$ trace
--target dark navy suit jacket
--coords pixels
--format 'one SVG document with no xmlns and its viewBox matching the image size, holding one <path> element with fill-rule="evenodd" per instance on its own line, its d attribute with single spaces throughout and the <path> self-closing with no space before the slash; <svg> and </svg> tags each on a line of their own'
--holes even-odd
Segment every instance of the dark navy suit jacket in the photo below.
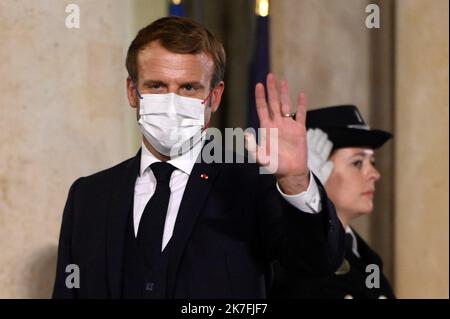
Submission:
<svg viewBox="0 0 450 319">
<path fill-rule="evenodd" d="M 276 188 L 276 181 L 273 175 L 261 175 L 256 164 L 200 163 L 194 165 L 185 190 L 171 240 L 167 285 L 169 298 L 264 298 L 268 289 L 271 263 L 276 259 L 288 267 L 310 267 L 321 273 L 333 273 L 341 264 L 344 251 L 344 232 L 333 207 L 319 181 L 323 210 L 317 214 L 304 213 L 292 206 L 283 199 Z M 138 175 L 140 163 L 140 151 L 136 156 L 113 167 L 87 177 L 80 178 L 71 186 L 64 211 L 59 243 L 56 279 L 53 294 L 54 298 L 121 298 L 123 271 L 123 258 L 127 219 L 132 212 L 135 182 Z M 68 275 L 65 271 L 67 264 L 77 264 L 80 270 L 80 288 L 67 288 L 65 282 Z M 201 178 L 201 174 L 206 174 L 208 179 Z"/>
</svg>

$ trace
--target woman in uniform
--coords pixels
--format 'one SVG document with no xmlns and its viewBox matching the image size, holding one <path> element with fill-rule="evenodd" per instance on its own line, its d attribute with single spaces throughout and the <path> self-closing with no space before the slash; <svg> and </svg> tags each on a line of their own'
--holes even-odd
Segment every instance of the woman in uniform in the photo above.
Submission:
<svg viewBox="0 0 450 319">
<path fill-rule="evenodd" d="M 335 273 L 328 276 L 318 276 L 306 263 L 302 269 L 287 270 L 282 268 L 278 264 L 274 264 L 274 279 L 270 295 L 274 298 L 396 298 L 388 281 L 382 272 L 382 260 L 357 233 L 350 225 L 352 221 L 360 216 L 370 214 L 373 210 L 373 200 L 376 183 L 381 176 L 374 164 L 374 150 L 380 147 L 393 136 L 389 133 L 384 131 L 370 129 L 366 124 L 356 106 L 348 105 L 343 105 L 312 110 L 307 113 L 308 166 L 319 179 L 324 186 L 329 197 L 334 204 L 339 218 L 346 232 L 345 256 L 342 265 Z"/>
</svg>

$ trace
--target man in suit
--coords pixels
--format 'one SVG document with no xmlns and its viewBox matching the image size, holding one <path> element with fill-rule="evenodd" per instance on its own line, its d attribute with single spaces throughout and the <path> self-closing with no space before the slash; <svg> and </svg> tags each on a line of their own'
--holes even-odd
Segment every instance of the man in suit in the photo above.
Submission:
<svg viewBox="0 0 450 319">
<path fill-rule="evenodd" d="M 264 298 L 270 281 L 269 268 L 274 260 L 294 269 L 301 261 L 320 273 L 333 273 L 342 262 L 344 233 L 333 207 L 320 183 L 307 169 L 305 116 L 306 112 L 305 97 L 300 95 L 296 118 L 291 112 L 287 83 L 281 82 L 279 93 L 274 75 L 267 78 L 268 103 L 263 84 L 258 84 L 255 91 L 261 127 L 278 129 L 278 150 L 275 167 L 269 149 L 256 147 L 252 153 L 259 165 L 276 168 L 274 175 L 260 174 L 258 164 L 210 162 L 201 158 L 206 143 L 202 137 L 213 113 L 218 109 L 224 87 L 225 54 L 221 43 L 203 26 L 187 18 L 169 17 L 160 19 L 139 31 L 128 50 L 126 65 L 128 70 L 127 90 L 130 106 L 136 109 L 139 126 L 144 136 L 142 146 L 136 156 L 111 168 L 75 181 L 70 190 L 64 211 L 59 244 L 57 270 L 53 296 L 57 298 Z M 79 286 L 67 285 L 67 265 L 76 265 L 79 269 Z M 255 142 L 250 135 L 248 143 Z"/>
</svg>

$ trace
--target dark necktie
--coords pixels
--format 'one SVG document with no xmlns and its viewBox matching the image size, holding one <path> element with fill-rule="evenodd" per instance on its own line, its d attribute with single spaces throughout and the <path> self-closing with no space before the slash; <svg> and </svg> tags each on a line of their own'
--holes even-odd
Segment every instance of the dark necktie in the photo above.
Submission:
<svg viewBox="0 0 450 319">
<path fill-rule="evenodd" d="M 163 232 L 170 196 L 170 189 L 169 185 L 171 174 L 176 168 L 167 162 L 155 162 L 149 166 L 152 170 L 157 181 L 155 192 L 148 202 L 145 208 L 139 224 L 137 238 L 140 248 L 144 255 L 147 262 L 150 266 L 156 263 L 161 254 Z"/>
</svg>

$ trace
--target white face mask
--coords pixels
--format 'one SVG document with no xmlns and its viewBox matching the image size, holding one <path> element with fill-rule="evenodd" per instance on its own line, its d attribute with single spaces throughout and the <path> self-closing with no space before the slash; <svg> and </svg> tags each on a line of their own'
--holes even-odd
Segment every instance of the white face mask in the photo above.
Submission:
<svg viewBox="0 0 450 319">
<path fill-rule="evenodd" d="M 183 154 L 189 151 L 201 140 L 204 123 L 204 118 L 205 104 L 203 100 L 194 98 L 180 96 L 174 93 L 166 94 L 142 94 L 140 101 L 140 117 L 138 121 L 141 130 L 148 142 L 160 153 L 169 157 L 175 157 Z"/>
</svg>

